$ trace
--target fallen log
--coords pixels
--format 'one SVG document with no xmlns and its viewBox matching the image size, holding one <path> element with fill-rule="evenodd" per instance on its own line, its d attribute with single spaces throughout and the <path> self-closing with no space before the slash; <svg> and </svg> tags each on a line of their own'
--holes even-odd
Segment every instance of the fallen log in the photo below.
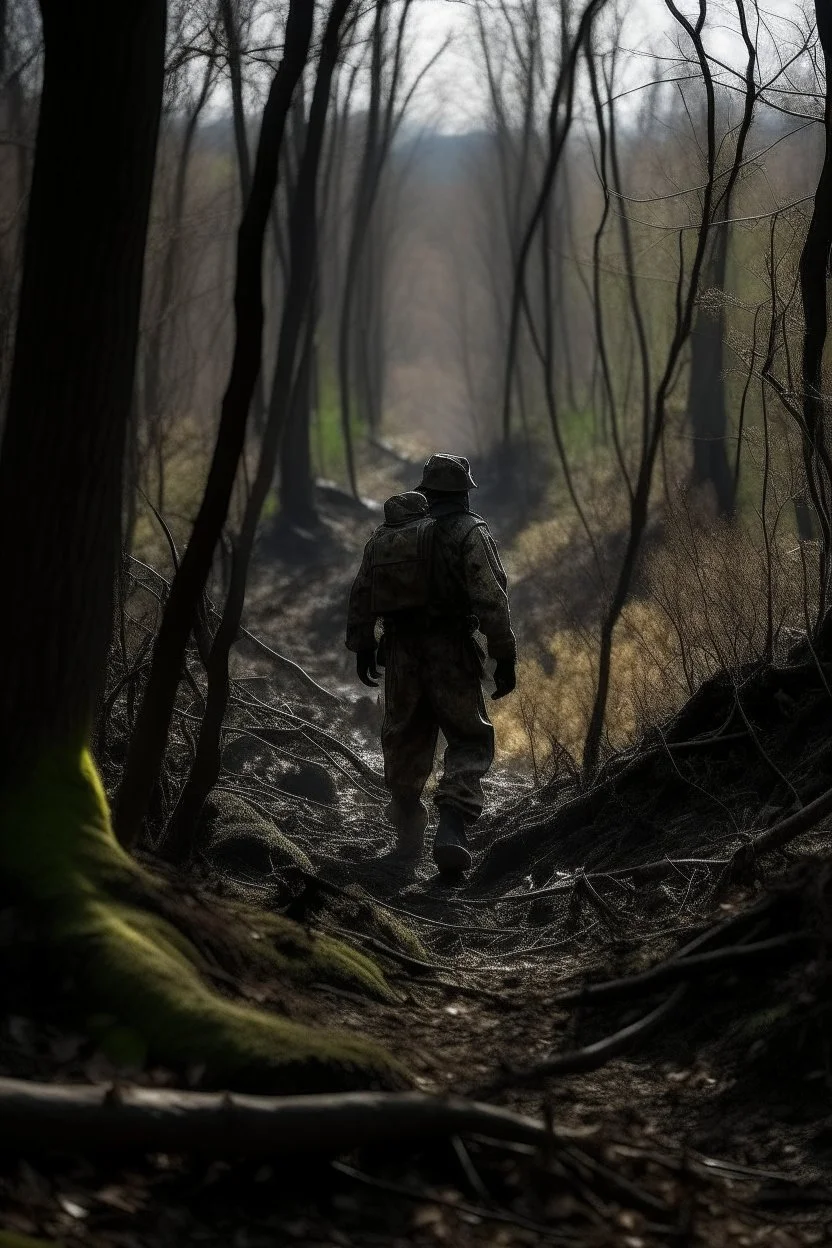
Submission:
<svg viewBox="0 0 832 1248">
<path fill-rule="evenodd" d="M 456 1097 L 442 1097 L 419 1093 L 354 1093 L 282 1097 L 206 1093 L 139 1087 L 46 1084 L 0 1077 L 0 1151 L 20 1156 L 48 1153 L 154 1152 L 249 1158 L 308 1155 L 333 1157 L 360 1147 L 393 1140 L 397 1145 L 434 1138 L 475 1133 L 497 1139 L 539 1145 L 554 1138 L 546 1125 L 510 1111 Z M 581 1131 L 557 1130 L 564 1139 L 578 1138 Z"/>
</svg>

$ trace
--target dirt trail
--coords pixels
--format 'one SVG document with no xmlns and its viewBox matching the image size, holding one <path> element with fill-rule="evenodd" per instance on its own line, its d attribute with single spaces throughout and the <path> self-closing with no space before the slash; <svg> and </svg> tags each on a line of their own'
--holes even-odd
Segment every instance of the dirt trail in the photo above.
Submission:
<svg viewBox="0 0 832 1248">
<path fill-rule="evenodd" d="M 3 1162 L 0 1168 L 0 1229 L 87 1245 L 328 1245 L 543 1244 L 601 1245 L 820 1244 L 832 1240 L 832 1152 L 827 1031 L 813 1032 L 819 938 L 809 963 L 789 945 L 696 979 L 668 1022 L 595 1071 L 525 1079 L 519 1073 L 555 1054 L 579 1050 L 646 1017 L 668 997 L 664 986 L 597 1005 L 562 998 L 588 981 L 606 981 L 657 965 L 718 920 L 739 914 L 760 898 L 764 881 L 718 888 L 707 868 L 688 862 L 652 879 L 636 880 L 620 868 L 720 838 L 708 809 L 672 804 L 657 848 L 653 829 L 631 854 L 614 829 L 632 826 L 638 786 L 558 844 L 556 809 L 569 795 L 530 795 L 527 784 L 498 766 L 488 784 L 489 815 L 482 829 L 473 878 L 466 887 L 443 885 L 426 855 L 410 870 L 393 856 L 393 833 L 384 822 L 376 703 L 357 689 L 341 637 L 348 580 L 374 517 L 327 503 L 315 563 L 302 536 L 262 552 L 246 625 L 264 642 L 290 656 L 337 696 L 316 693 L 252 642 L 240 645 L 221 785 L 227 804 L 206 829 L 205 857 L 195 877 L 170 879 L 185 922 L 211 940 L 242 903 L 280 910 L 316 931 L 344 933 L 378 959 L 400 1000 L 385 1004 L 321 983 L 300 991 L 235 961 L 219 981 L 221 990 L 300 1020 L 368 1032 L 402 1058 L 423 1090 L 469 1093 L 585 1133 L 583 1141 L 542 1156 L 483 1140 L 355 1156 L 332 1165 L 257 1166 L 156 1157 L 102 1169 L 76 1162 Z M 119 1073 L 79 1040 L 12 1013 L 0 1037 L 0 1073 L 43 1079 L 105 1080 Z M 515 855 L 511 871 L 483 871 L 489 847 L 543 812 L 553 825 L 544 868 Z M 826 887 L 815 868 L 791 889 L 825 911 Z M 129 1077 L 164 1084 L 181 1079 L 183 1072 L 147 1071 Z M 575 869 L 604 846 L 604 862 L 593 877 Z M 757 922 L 741 938 L 753 944 L 776 930 Z M 806 1019 L 801 1038 L 788 1023 L 803 1000 Z M 212 947 L 220 968 L 226 955 L 221 940 Z M 199 1087 L 200 1070 L 184 1072 Z"/>
</svg>

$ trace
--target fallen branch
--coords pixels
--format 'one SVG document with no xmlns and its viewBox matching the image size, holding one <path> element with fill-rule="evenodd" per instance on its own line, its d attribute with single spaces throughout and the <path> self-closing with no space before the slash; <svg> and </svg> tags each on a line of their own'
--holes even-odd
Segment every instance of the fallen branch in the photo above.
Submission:
<svg viewBox="0 0 832 1248">
<path fill-rule="evenodd" d="M 338 1173 L 373 1190 L 380 1191 L 420 1203 L 449 1209 L 458 1216 L 465 1215 L 481 1220 L 498 1222 L 533 1232 L 553 1244 L 569 1246 L 575 1243 L 574 1237 L 560 1235 L 555 1228 L 532 1220 L 520 1214 L 492 1208 L 482 1205 L 474 1205 L 444 1196 L 436 1192 L 418 1189 L 402 1184 L 374 1177 L 341 1162 L 333 1162 L 333 1169 Z"/>
<path fill-rule="evenodd" d="M 254 645 L 268 656 L 277 664 L 292 671 L 307 688 L 338 704 L 343 702 L 342 698 L 320 684 L 296 662 L 281 654 L 241 625 L 237 634 Z M 169 593 L 171 585 L 167 578 L 152 566 L 128 554 L 126 557 L 130 563 L 134 564 L 155 576 Z M 210 600 L 208 604 L 211 614 L 217 616 L 221 615 L 215 605 Z M 161 517 L 156 513 L 161 523 Z"/>
<path fill-rule="evenodd" d="M 255 707 L 269 712 L 282 719 L 288 719 L 295 725 L 295 729 L 258 729 L 261 733 L 265 730 L 287 734 L 293 732 L 302 736 L 320 748 L 320 740 L 326 741 L 327 745 L 338 752 L 355 766 L 359 773 L 371 782 L 381 791 L 385 791 L 384 776 L 378 773 L 344 742 L 325 730 L 292 712 L 265 702 L 250 692 L 246 699 L 235 695 L 233 700 L 240 705 L 250 708 Z"/>
<path fill-rule="evenodd" d="M 254 645 L 279 665 L 293 672 L 308 689 L 322 695 L 327 699 L 339 705 L 343 703 L 343 698 L 321 685 L 307 672 L 299 664 L 278 652 L 241 625 L 238 631 L 240 636 Z M 211 610 L 213 614 L 218 615 L 217 609 L 211 603 Z"/>
<path fill-rule="evenodd" d="M 728 870 L 731 877 L 744 874 L 759 855 L 782 848 L 798 836 L 814 827 L 823 818 L 832 813 L 832 789 L 826 791 L 800 810 L 772 825 L 740 847 L 733 856 Z"/>
<path fill-rule="evenodd" d="M 495 1138 L 540 1145 L 554 1137 L 546 1125 L 507 1110 L 454 1097 L 437 1097 L 421 1093 L 354 1093 L 289 1097 L 275 1097 L 200 1093 L 157 1088 L 45 1084 L 0 1077 L 0 1151 L 11 1150 L 15 1156 L 49 1153 L 149 1152 L 247 1158 L 316 1154 L 331 1157 L 382 1141 L 411 1142 L 432 1138 L 479 1133 Z M 557 1130 L 564 1140 L 573 1136 L 568 1130 Z"/>
<path fill-rule="evenodd" d="M 725 868 L 732 860 L 701 857 L 674 859 L 668 858 L 634 866 L 594 872 L 585 872 L 579 868 L 555 883 L 521 893 L 509 893 L 484 897 L 454 899 L 456 905 L 471 907 L 483 907 L 526 902 L 558 893 L 570 891 L 580 880 L 591 881 L 609 879 L 630 879 L 634 883 L 659 881 L 670 875 L 679 868 L 685 866 L 702 867 L 713 870 Z"/>
<path fill-rule="evenodd" d="M 421 471 L 421 462 L 413 459 L 407 455 L 399 451 L 387 441 L 383 439 L 375 437 L 369 437 L 368 442 L 370 446 L 391 458 L 397 463 L 408 468 L 412 469 L 417 472 Z"/>
<path fill-rule="evenodd" d="M 639 993 L 645 989 L 678 982 L 685 982 L 750 961 L 765 958 L 771 953 L 790 946 L 808 943 L 811 939 L 810 934 L 801 932 L 784 934 L 751 944 L 734 946 L 726 949 L 711 950 L 685 958 L 675 957 L 645 971 L 617 979 L 588 985 L 557 997 L 556 1004 L 593 1004 L 600 1000 L 613 1000 Z"/>
<path fill-rule="evenodd" d="M 648 1038 L 679 1004 L 687 991 L 687 984 L 680 984 L 670 996 L 651 1012 L 635 1022 L 604 1038 L 580 1049 L 553 1056 L 526 1068 L 510 1068 L 494 1080 L 469 1090 L 470 1095 L 479 1097 L 493 1094 L 504 1089 L 538 1084 L 549 1078 L 589 1072 L 598 1069 L 614 1058 L 625 1052 L 637 1041 Z"/>
</svg>

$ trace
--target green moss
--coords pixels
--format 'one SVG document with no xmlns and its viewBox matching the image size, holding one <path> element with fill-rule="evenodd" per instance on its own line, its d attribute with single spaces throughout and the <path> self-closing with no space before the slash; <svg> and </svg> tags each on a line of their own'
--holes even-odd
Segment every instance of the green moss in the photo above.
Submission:
<svg viewBox="0 0 832 1248">
<path fill-rule="evenodd" d="M 47 1241 L 33 1238 L 13 1232 L 0 1230 L 0 1248 L 60 1248 L 56 1241 Z"/>
<path fill-rule="evenodd" d="M 314 865 L 301 848 L 280 832 L 273 821 L 264 817 L 242 797 L 234 793 L 215 792 L 206 801 L 200 816 L 200 834 L 202 842 L 213 856 L 233 860 L 236 856 L 256 869 L 269 870 L 279 873 L 282 869 L 296 867 L 311 873 Z"/>
<path fill-rule="evenodd" d="M 308 933 L 297 924 L 281 916 L 248 909 L 248 915 L 252 930 L 261 938 L 253 942 L 250 952 L 251 961 L 273 972 L 278 972 L 299 985 L 322 982 L 363 992 L 381 1000 L 390 1001 L 397 999 L 376 964 L 362 953 L 341 941 L 324 936 Z"/>
<path fill-rule="evenodd" d="M 349 899 L 344 908 L 344 916 L 360 924 L 364 932 L 418 959 L 429 960 L 430 955 L 418 935 L 401 917 L 381 906 L 359 885 L 350 885 L 345 891 Z"/>
<path fill-rule="evenodd" d="M 297 1092 L 373 1085 L 396 1086 L 403 1082 L 403 1071 L 383 1050 L 356 1036 L 314 1029 L 221 998 L 201 980 L 201 957 L 186 936 L 138 901 L 143 889 L 152 892 L 152 881 L 115 842 L 103 788 L 86 748 L 45 756 L 24 783 L 0 797 L 0 881 L 35 920 L 52 959 L 60 958 L 75 983 L 73 1006 L 94 1032 L 101 1027 L 101 1014 L 106 1015 L 105 1034 L 131 1037 L 132 1052 L 145 1051 L 149 1061 L 180 1067 L 197 1062 L 205 1066 L 206 1081 L 233 1086 Z M 380 972 L 367 958 L 334 941 L 314 941 L 284 920 L 279 932 L 270 926 L 272 955 L 276 968 L 291 969 L 295 978 L 331 978 L 363 986 L 378 995 L 390 993 Z"/>
</svg>

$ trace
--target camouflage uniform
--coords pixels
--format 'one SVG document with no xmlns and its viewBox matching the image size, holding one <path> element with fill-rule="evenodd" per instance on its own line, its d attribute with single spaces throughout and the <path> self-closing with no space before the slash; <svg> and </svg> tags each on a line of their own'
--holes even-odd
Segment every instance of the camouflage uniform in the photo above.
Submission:
<svg viewBox="0 0 832 1248">
<path fill-rule="evenodd" d="M 481 686 L 484 656 L 473 635 L 478 628 L 485 636 L 491 658 L 513 662 L 517 651 L 511 626 L 506 577 L 495 544 L 483 519 L 468 511 L 466 497 L 434 501 L 429 511 L 434 520 L 429 605 L 424 609 L 392 613 L 384 618 L 385 712 L 382 734 L 386 784 L 394 798 L 410 804 L 418 800 L 432 770 L 439 729 L 447 739 L 443 771 L 434 802 L 454 808 L 469 823 L 477 819 L 483 809 L 482 779 L 494 760 L 494 733 L 486 712 Z M 369 542 L 350 596 L 346 645 L 355 652 L 374 648 L 376 620 L 371 610 L 372 546 Z M 405 494 L 389 502 L 405 506 L 420 495 Z"/>
</svg>

